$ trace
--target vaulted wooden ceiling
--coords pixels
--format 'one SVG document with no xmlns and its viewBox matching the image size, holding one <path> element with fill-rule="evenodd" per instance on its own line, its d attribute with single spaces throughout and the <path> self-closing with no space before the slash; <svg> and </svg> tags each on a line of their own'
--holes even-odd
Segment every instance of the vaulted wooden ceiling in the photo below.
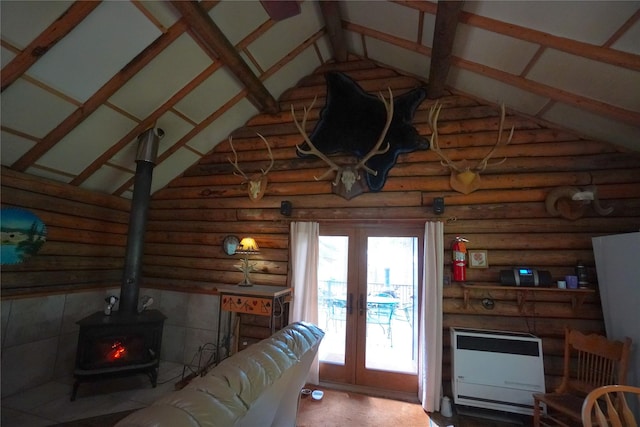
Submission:
<svg viewBox="0 0 640 427">
<path fill-rule="evenodd" d="M 562 129 L 571 129 L 584 138 L 605 141 L 640 152 L 640 1 L 479 1 L 457 2 L 402 1 L 88 1 L 13 1 L 1 0 L 1 161 L 5 167 L 124 197 L 131 197 L 138 135 L 153 125 L 165 130 L 154 175 L 153 191 L 163 187 L 258 113 L 287 113 L 289 106 L 278 103 L 280 95 L 321 65 L 359 56 L 424 80 L 430 98 L 437 99 L 446 88 L 494 103 L 504 102 L 509 110 Z"/>
</svg>

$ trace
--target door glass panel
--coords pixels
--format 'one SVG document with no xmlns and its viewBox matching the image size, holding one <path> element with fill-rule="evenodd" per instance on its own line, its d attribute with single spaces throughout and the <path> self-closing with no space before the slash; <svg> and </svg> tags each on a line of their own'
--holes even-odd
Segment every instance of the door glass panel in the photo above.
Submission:
<svg viewBox="0 0 640 427">
<path fill-rule="evenodd" d="M 318 309 L 319 323 L 326 333 L 319 348 L 319 361 L 343 365 L 345 361 L 347 293 L 348 255 L 348 248 L 349 240 L 347 236 L 320 236 L 319 242 L 320 248 L 318 275 Z"/>
<path fill-rule="evenodd" d="M 418 239 L 414 237 L 367 237 L 367 290 L 366 346 L 365 367 L 369 369 L 413 373 L 417 372 L 417 358 L 415 322 L 417 310 L 418 256 Z"/>
</svg>

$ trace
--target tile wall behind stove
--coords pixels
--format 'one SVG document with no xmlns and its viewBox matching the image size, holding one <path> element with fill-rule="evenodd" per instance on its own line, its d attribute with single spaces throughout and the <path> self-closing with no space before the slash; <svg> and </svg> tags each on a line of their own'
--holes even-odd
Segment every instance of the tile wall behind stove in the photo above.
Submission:
<svg viewBox="0 0 640 427">
<path fill-rule="evenodd" d="M 79 327 L 75 322 L 93 313 L 104 309 L 106 296 L 119 294 L 120 288 L 40 297 L 2 300 L 0 307 L 2 362 L 2 398 L 53 380 L 67 377 L 72 381 Z M 154 304 L 150 307 L 161 311 L 167 318 L 164 325 L 161 355 L 161 360 L 180 363 L 191 363 L 199 347 L 215 343 L 217 335 L 218 307 L 218 297 L 213 295 L 185 293 L 142 288 L 139 296 L 148 295 L 154 299 Z"/>
</svg>

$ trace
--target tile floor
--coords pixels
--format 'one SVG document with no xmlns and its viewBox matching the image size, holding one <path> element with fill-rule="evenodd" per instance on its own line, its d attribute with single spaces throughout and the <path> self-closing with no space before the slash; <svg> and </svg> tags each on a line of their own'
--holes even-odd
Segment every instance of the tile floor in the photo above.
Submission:
<svg viewBox="0 0 640 427">
<path fill-rule="evenodd" d="M 70 401 L 73 382 L 72 378 L 51 382 L 1 399 L 1 417 L 0 426 L 5 427 L 42 427 L 64 422 L 144 407 L 175 388 L 175 383 L 182 379 L 183 365 L 170 362 L 161 362 L 159 372 L 157 388 L 153 388 L 147 376 L 142 374 L 115 379 L 104 380 L 93 382 L 81 383 L 75 401 Z"/>
</svg>

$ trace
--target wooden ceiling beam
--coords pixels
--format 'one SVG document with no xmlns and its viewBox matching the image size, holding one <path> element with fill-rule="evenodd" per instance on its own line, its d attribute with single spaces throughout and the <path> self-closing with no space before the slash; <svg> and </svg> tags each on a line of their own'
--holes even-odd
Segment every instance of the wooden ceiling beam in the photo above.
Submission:
<svg viewBox="0 0 640 427">
<path fill-rule="evenodd" d="M 338 1 L 330 0 L 325 1 L 321 1 L 318 3 L 327 29 L 334 58 L 338 62 L 346 62 L 348 58 L 348 53 L 342 23 L 342 19 Z"/>
<path fill-rule="evenodd" d="M 261 111 L 273 114 L 279 112 L 279 104 L 245 62 L 235 48 L 207 13 L 196 1 L 190 1 L 172 0 L 172 5 L 182 14 L 183 18 L 204 45 L 211 50 L 213 54 L 219 58 L 242 83 L 247 89 L 249 93 L 248 97 Z"/>
<path fill-rule="evenodd" d="M 435 24 L 429 76 L 429 83 L 427 93 L 428 99 L 436 99 L 445 95 L 445 87 L 448 74 L 451 63 L 453 45 L 460 13 L 465 1 L 439 1 L 438 3 Z"/>
<path fill-rule="evenodd" d="M 101 3 L 100 1 L 76 1 L 57 19 L 4 67 L 2 69 L 0 78 L 1 84 L 0 93 L 8 87 L 21 76 L 52 47 L 69 33 Z"/>
</svg>

